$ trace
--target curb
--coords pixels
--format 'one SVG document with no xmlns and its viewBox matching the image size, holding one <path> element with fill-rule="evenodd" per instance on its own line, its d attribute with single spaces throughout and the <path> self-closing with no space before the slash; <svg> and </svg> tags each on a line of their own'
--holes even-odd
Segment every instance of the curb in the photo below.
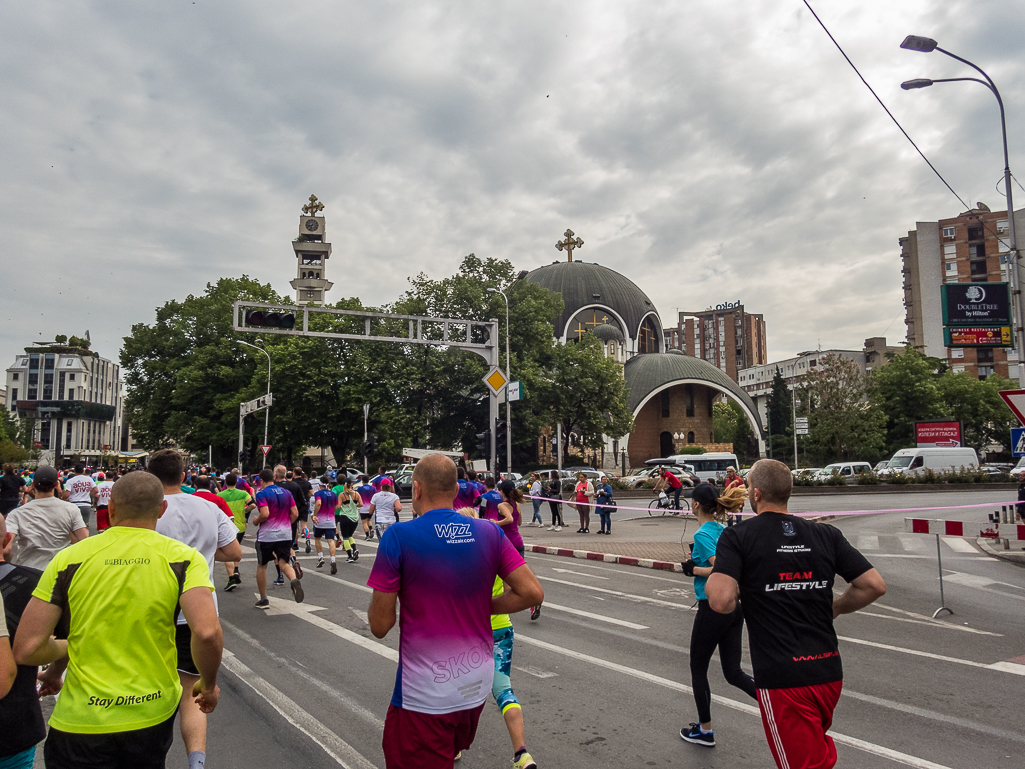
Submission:
<svg viewBox="0 0 1025 769">
<path fill-rule="evenodd" d="M 636 566 L 667 571 L 682 572 L 682 567 L 680 563 L 588 551 L 545 546 L 541 545 L 529 545 L 526 549 L 531 552 L 605 562 Z"/>
<path fill-rule="evenodd" d="M 1021 565 L 1025 565 L 1025 552 L 1007 550 L 1009 551 L 999 550 L 993 547 L 989 539 L 980 537 L 976 540 L 976 544 L 989 556 L 1005 561 Z"/>
</svg>

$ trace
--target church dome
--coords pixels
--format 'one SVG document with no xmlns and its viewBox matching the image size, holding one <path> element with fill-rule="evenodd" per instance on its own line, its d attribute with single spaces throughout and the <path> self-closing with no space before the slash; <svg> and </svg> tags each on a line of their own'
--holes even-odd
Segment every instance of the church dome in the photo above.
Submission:
<svg viewBox="0 0 1025 769">
<path fill-rule="evenodd" d="M 605 322 L 598 326 L 594 327 L 591 333 L 603 342 L 616 341 L 621 343 L 626 340 L 621 330 L 617 327 Z"/>
<path fill-rule="evenodd" d="M 562 340 L 579 339 L 581 335 L 602 325 L 610 325 L 622 334 L 622 339 L 632 340 L 632 352 L 658 352 L 665 349 L 661 321 L 653 303 L 637 285 L 621 274 L 601 265 L 579 261 L 553 263 L 529 272 L 523 279 L 562 295 L 564 302 L 563 312 L 554 322 L 556 336 Z"/>
</svg>

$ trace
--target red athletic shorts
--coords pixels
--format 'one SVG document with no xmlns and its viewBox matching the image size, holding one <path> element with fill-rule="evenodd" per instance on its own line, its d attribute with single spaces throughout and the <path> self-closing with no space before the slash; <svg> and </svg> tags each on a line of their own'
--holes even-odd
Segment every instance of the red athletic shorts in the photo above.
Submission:
<svg viewBox="0 0 1025 769">
<path fill-rule="evenodd" d="M 96 517 L 97 531 L 103 531 L 110 528 L 108 508 L 106 507 L 100 507 L 96 509 Z"/>
<path fill-rule="evenodd" d="M 834 742 L 826 733 L 832 722 L 833 712 L 841 694 L 842 680 L 811 686 L 777 689 L 757 689 L 763 726 L 772 754 L 779 769 L 832 769 L 838 760 Z"/>
<path fill-rule="evenodd" d="M 455 755 L 470 747 L 474 739 L 480 715 L 484 707 L 484 703 L 474 708 L 445 714 L 427 714 L 389 705 L 383 735 L 383 747 L 387 769 L 452 769 Z"/>
</svg>

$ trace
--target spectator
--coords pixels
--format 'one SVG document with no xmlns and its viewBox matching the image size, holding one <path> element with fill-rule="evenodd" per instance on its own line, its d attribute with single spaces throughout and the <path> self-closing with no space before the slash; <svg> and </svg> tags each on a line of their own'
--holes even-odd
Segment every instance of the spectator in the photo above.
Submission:
<svg viewBox="0 0 1025 769">
<path fill-rule="evenodd" d="M 175 618 L 180 607 L 192 629 L 192 655 L 201 673 L 192 695 L 205 714 L 213 711 L 218 700 L 217 674 L 222 652 L 222 634 L 214 606 L 208 565 L 196 549 L 156 533 L 156 523 L 166 506 L 160 481 L 148 473 L 130 473 L 114 484 L 109 507 L 111 527 L 102 537 L 88 539 L 58 553 L 44 572 L 23 615 L 14 644 L 14 657 L 20 665 L 39 665 L 68 660 L 68 675 L 52 716 L 44 753 L 47 767 L 88 766 L 163 767 L 172 741 L 175 716 L 182 692 L 175 666 Z M 53 632 L 60 621 L 68 623 L 68 641 L 54 639 Z"/>
<path fill-rule="evenodd" d="M 12 555 L 11 561 L 19 565 L 43 570 L 60 550 L 87 537 L 88 531 L 80 507 L 57 498 L 58 473 L 51 465 L 37 468 L 33 478 L 32 489 L 35 499 L 11 511 L 6 520 L 7 531 L 13 535 Z"/>
<path fill-rule="evenodd" d="M 543 493 L 540 477 L 537 472 L 531 472 L 531 483 L 529 489 L 533 509 L 532 514 L 532 519 L 528 525 L 532 527 L 543 527 L 543 520 L 540 511 Z"/>
<path fill-rule="evenodd" d="M 595 509 L 599 516 L 601 524 L 600 534 L 611 535 L 611 517 L 612 513 L 615 509 L 612 487 L 608 480 L 607 476 L 602 475 L 596 490 L 596 507 Z"/>
<path fill-rule="evenodd" d="M 578 481 L 575 487 L 574 496 L 575 505 L 580 521 L 580 527 L 576 533 L 589 533 L 590 509 L 593 503 L 595 495 L 593 484 L 588 479 L 585 474 L 581 472 L 578 476 Z"/>
<path fill-rule="evenodd" d="M 763 726 L 773 756 L 778 767 L 819 767 L 829 769 L 837 763 L 836 747 L 827 733 L 841 692 L 843 672 L 833 620 L 841 614 L 857 611 L 886 593 L 885 582 L 863 555 L 850 545 L 837 528 L 790 515 L 787 508 L 794 480 L 788 467 L 777 460 L 759 460 L 748 475 L 749 498 L 756 517 L 724 531 L 717 542 L 715 566 L 704 588 L 711 608 L 722 614 L 732 614 L 741 598 L 750 638 L 751 656 Z M 834 598 L 833 587 L 836 573 L 849 584 L 843 594 Z"/>
<path fill-rule="evenodd" d="M 561 515 L 561 502 L 557 501 L 562 499 L 562 482 L 558 471 L 551 471 L 549 478 L 549 483 L 546 489 L 548 498 L 552 521 L 552 525 L 546 530 L 553 531 L 561 531 L 565 524 Z"/>
<path fill-rule="evenodd" d="M 396 622 L 396 605 L 401 602 L 399 669 L 382 739 L 387 769 L 450 769 L 457 755 L 473 743 L 479 717 L 494 679 L 492 615 L 518 612 L 543 600 L 543 591 L 534 575 L 498 528 L 491 523 L 460 516 L 450 507 L 457 488 L 456 466 L 444 455 L 432 454 L 418 461 L 412 476 L 412 504 L 419 517 L 384 532 L 368 583 L 374 592 L 368 614 L 371 630 L 376 638 L 384 638 Z M 509 591 L 492 598 L 492 589 L 497 575 L 509 586 Z M 460 660 L 464 670 L 453 671 L 448 660 Z"/>
</svg>

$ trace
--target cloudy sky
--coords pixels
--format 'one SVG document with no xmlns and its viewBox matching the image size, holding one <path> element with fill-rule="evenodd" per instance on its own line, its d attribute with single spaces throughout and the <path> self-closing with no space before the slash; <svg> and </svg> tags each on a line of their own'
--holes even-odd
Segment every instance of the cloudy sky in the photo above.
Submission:
<svg viewBox="0 0 1025 769">
<path fill-rule="evenodd" d="M 157 305 L 201 291 L 209 280 L 246 273 L 287 293 L 296 266 L 290 245 L 303 201 L 313 192 L 325 201 L 335 299 L 355 295 L 372 304 L 395 300 L 410 274 L 449 275 L 466 253 L 506 258 L 526 270 L 563 258 L 553 245 L 568 226 L 587 242 L 577 256 L 626 273 L 650 295 L 668 326 L 676 312 L 739 299 L 767 320 L 770 360 L 820 346 L 857 348 L 868 335 L 904 340 L 898 239 L 918 222 L 954 216 L 962 210 L 881 110 L 800 0 L 575 2 L 321 2 L 170 0 L 161 3 L 38 1 L 5 4 L 0 29 L 0 251 L 3 261 L 0 357 L 6 367 L 28 342 L 90 330 L 96 351 L 114 359 L 132 323 L 152 321 Z M 1002 209 L 999 123 L 994 98 L 976 83 L 954 83 L 903 93 L 901 80 L 972 75 L 943 54 L 916 54 L 898 49 L 906 33 L 925 35 L 985 68 L 1001 88 L 1008 114 L 1012 170 L 1025 160 L 1016 138 L 1025 135 L 1025 64 L 1019 36 L 1025 24 L 1024 0 L 814 0 L 816 10 L 889 107 L 962 197 Z"/>
</svg>

